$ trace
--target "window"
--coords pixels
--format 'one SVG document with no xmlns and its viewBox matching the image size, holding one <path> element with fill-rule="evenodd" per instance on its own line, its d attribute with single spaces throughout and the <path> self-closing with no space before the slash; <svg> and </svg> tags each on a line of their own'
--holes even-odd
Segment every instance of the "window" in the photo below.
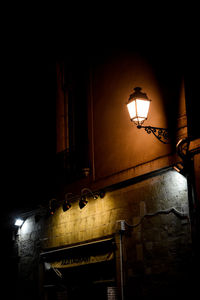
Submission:
<svg viewBox="0 0 200 300">
<path fill-rule="evenodd" d="M 87 105 L 87 90 L 89 74 L 87 65 L 82 59 L 75 57 L 66 57 L 61 61 L 57 63 L 57 137 L 57 170 L 59 175 L 71 181 L 80 178 L 83 174 L 82 170 L 89 167 L 88 148 L 88 128 Z"/>
</svg>

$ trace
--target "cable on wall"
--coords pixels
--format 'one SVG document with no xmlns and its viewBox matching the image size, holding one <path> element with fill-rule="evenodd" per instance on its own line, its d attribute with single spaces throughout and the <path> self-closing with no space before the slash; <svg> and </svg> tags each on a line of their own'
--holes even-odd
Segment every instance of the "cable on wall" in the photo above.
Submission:
<svg viewBox="0 0 200 300">
<path fill-rule="evenodd" d="M 129 224 L 125 221 L 124 222 L 128 227 L 133 228 L 137 227 L 138 226 L 143 222 L 146 217 L 153 217 L 160 214 L 168 214 L 172 213 L 178 217 L 183 219 L 187 219 L 189 224 L 190 224 L 190 220 L 188 215 L 184 213 L 178 211 L 176 208 L 172 207 L 172 208 L 157 211 L 154 213 L 145 214 L 145 215 L 141 217 L 141 219 L 138 223 L 133 225 Z"/>
</svg>

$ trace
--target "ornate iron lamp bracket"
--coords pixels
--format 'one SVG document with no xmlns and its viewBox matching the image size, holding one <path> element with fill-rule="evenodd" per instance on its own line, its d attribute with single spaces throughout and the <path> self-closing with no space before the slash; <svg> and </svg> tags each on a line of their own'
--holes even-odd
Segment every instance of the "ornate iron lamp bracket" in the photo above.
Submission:
<svg viewBox="0 0 200 300">
<path fill-rule="evenodd" d="M 170 143 L 169 138 L 169 133 L 168 129 L 164 128 L 148 126 L 137 125 L 138 130 L 139 129 L 144 128 L 145 130 L 148 134 L 153 133 L 156 138 L 161 142 L 165 144 L 166 144 Z"/>
</svg>

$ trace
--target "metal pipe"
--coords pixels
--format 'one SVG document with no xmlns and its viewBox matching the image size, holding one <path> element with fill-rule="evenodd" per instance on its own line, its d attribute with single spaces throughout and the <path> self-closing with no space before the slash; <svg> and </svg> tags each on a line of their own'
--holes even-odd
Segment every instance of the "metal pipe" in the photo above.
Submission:
<svg viewBox="0 0 200 300">
<path fill-rule="evenodd" d="M 119 231 L 120 239 L 120 275 L 121 291 L 121 300 L 124 300 L 124 284 L 123 269 L 123 231 L 122 227 L 124 227 L 124 221 L 122 221 L 120 222 L 121 230 Z"/>
</svg>

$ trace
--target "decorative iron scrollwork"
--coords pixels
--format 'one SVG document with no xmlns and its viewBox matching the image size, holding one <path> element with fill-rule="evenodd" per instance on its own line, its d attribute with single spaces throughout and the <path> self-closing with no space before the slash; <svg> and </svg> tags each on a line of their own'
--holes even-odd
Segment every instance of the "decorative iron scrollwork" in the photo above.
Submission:
<svg viewBox="0 0 200 300">
<path fill-rule="evenodd" d="M 170 143 L 169 138 L 169 133 L 168 129 L 164 128 L 157 127 L 147 126 L 138 125 L 137 128 L 139 129 L 144 128 L 145 130 L 148 134 L 153 133 L 156 138 L 161 142 L 165 144 L 166 144 Z"/>
</svg>

